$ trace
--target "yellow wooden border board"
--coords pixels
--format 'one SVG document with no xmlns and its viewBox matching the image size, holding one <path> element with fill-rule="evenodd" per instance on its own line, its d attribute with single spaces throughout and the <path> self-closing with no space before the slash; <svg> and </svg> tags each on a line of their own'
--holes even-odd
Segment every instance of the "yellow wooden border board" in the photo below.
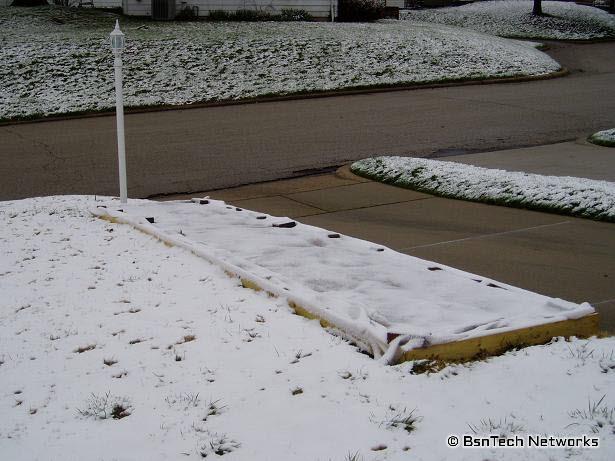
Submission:
<svg viewBox="0 0 615 461">
<path fill-rule="evenodd" d="M 501 354 L 512 348 L 546 344 L 553 338 L 561 336 L 566 337 L 589 337 L 598 333 L 598 314 L 591 314 L 581 318 L 555 322 L 469 339 L 434 345 L 413 349 L 401 354 L 398 363 L 414 360 L 423 359 L 452 362 L 457 362 L 483 358 Z"/>
<path fill-rule="evenodd" d="M 499 355 L 513 348 L 545 344 L 557 337 L 569 337 L 573 336 L 584 338 L 596 335 L 599 331 L 599 315 L 595 313 L 580 318 L 548 323 L 490 335 L 428 346 L 414 349 L 400 354 L 395 363 L 417 360 L 431 360 L 443 362 L 464 362 Z M 332 328 L 340 330 L 337 326 L 319 317 L 291 300 L 289 304 L 296 314 L 311 320 L 318 320 L 322 328 Z M 261 291 L 260 287 L 252 281 L 245 279 L 241 279 L 243 287 Z"/>
<path fill-rule="evenodd" d="M 564 336 L 589 337 L 599 332 L 599 315 L 595 313 L 580 318 L 554 322 L 480 337 L 417 348 L 400 354 L 395 363 L 401 363 L 407 361 L 427 359 L 443 362 L 464 362 L 501 354 L 513 348 L 545 344 L 555 337 Z M 319 320 L 321 327 L 326 328 L 333 328 L 343 332 L 343 329 L 316 315 L 294 302 L 289 301 L 289 305 L 296 314 L 311 320 Z M 256 282 L 247 278 L 240 277 L 229 270 L 224 270 L 228 276 L 239 278 L 243 287 L 257 291 L 263 291 L 262 287 Z M 116 219 L 110 216 L 98 216 L 110 222 L 118 223 Z M 163 239 L 155 236 L 167 246 L 175 246 Z M 266 292 L 271 296 L 277 296 L 273 293 Z M 147 234 L 153 235 L 141 229 L 138 229 Z"/>
<path fill-rule="evenodd" d="M 599 315 L 595 313 L 580 318 L 548 323 L 490 335 L 428 346 L 414 349 L 400 354 L 395 363 L 397 364 L 415 360 L 432 360 L 442 362 L 464 362 L 499 355 L 513 348 L 545 344 L 557 337 L 569 337 L 574 336 L 582 338 L 590 337 L 599 333 Z M 318 320 L 322 328 L 332 328 L 343 331 L 344 330 L 321 318 L 294 302 L 289 301 L 289 305 L 296 314 L 311 320 Z M 261 287 L 253 281 L 245 278 L 240 278 L 243 287 L 258 291 L 263 291 Z M 236 275 L 226 271 L 229 276 Z M 271 292 L 269 296 L 275 296 Z"/>
</svg>

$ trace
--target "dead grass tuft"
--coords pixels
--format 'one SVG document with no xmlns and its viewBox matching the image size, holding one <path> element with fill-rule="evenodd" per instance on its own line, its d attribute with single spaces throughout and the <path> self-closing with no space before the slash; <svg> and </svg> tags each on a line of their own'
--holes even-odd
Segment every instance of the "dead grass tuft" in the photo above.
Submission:
<svg viewBox="0 0 615 461">
<path fill-rule="evenodd" d="M 73 351 L 75 352 L 73 353 L 79 353 L 79 354 L 92 350 L 96 348 L 96 344 L 92 344 L 91 345 L 83 346 L 79 347 Z"/>
</svg>

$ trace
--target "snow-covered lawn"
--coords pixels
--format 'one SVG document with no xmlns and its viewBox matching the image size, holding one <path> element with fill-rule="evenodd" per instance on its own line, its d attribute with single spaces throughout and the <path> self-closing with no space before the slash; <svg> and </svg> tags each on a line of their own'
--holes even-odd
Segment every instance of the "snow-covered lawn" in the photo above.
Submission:
<svg viewBox="0 0 615 461">
<path fill-rule="evenodd" d="M 583 6 L 570 2 L 543 1 L 542 6 L 545 16 L 539 17 L 532 16 L 533 1 L 523 0 L 496 0 L 492 1 L 482 1 L 458 7 L 442 8 L 430 10 L 407 10 L 404 15 L 405 19 L 431 22 L 462 27 L 500 36 L 520 38 L 584 40 L 615 37 L 615 18 L 604 11 L 593 7 Z"/>
<path fill-rule="evenodd" d="M 604 181 L 572 177 L 550 176 L 486 168 L 450 162 L 417 158 L 392 156 L 369 158 L 354 163 L 351 168 L 353 172 L 359 175 L 391 184 L 446 197 L 552 212 L 606 221 L 615 222 L 615 183 Z"/>
<path fill-rule="evenodd" d="M 588 139 L 590 142 L 607 147 L 615 147 L 615 128 L 613 129 L 605 130 L 597 132 L 591 135 Z"/>
<path fill-rule="evenodd" d="M 227 277 L 222 270 L 180 248 L 170 247 L 131 227 L 94 218 L 87 209 L 95 200 L 81 197 L 53 197 L 0 203 L 0 451 L 4 460 L 77 459 L 153 460 L 174 459 L 274 460 L 346 460 L 358 453 L 357 459 L 376 460 L 498 459 L 503 460 L 610 460 L 615 449 L 615 338 L 557 341 L 548 345 L 528 348 L 484 361 L 450 366 L 430 374 L 418 374 L 418 363 L 388 367 L 362 354 L 341 339 L 324 331 L 317 323 L 291 314 L 285 300 L 241 288 L 237 280 Z M 446 447 L 449 435 L 478 434 L 533 435 L 599 437 L 600 448 L 468 449 Z"/>
<path fill-rule="evenodd" d="M 382 86 L 496 77 L 545 75 L 558 70 L 560 66 L 548 56 L 533 48 L 531 44 L 495 38 L 475 32 L 438 25 L 400 21 L 371 24 L 289 23 L 169 23 L 121 18 L 121 26 L 126 35 L 127 47 L 124 54 L 125 102 L 130 106 L 177 104 L 372 86 Z M 0 54 L 0 119 L 109 109 L 114 107 L 113 62 L 107 38 L 116 20 L 109 14 L 82 12 L 63 16 L 62 23 L 52 21 L 47 8 L 32 9 L 2 8 L 0 14 L 3 41 Z"/>
</svg>

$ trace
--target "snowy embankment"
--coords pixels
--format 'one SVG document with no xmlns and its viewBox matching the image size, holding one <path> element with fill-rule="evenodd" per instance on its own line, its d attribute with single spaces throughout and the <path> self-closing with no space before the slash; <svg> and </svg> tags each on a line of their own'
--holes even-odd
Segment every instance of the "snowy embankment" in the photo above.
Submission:
<svg viewBox="0 0 615 461">
<path fill-rule="evenodd" d="M 615 128 L 611 129 L 597 132 L 591 135 L 588 139 L 591 142 L 595 144 L 607 147 L 615 147 Z"/>
<path fill-rule="evenodd" d="M 570 215 L 606 221 L 615 222 L 615 183 L 604 181 L 572 177 L 550 176 L 486 168 L 452 162 L 406 157 L 391 156 L 370 158 L 355 162 L 350 169 L 358 175 L 394 185 L 446 197 Z"/>
<path fill-rule="evenodd" d="M 363 350 L 385 361 L 395 361 L 396 354 L 417 348 L 491 335 L 548 323 L 580 318 L 593 313 L 594 309 L 587 302 L 580 305 L 536 294 L 468 273 L 396 252 L 375 244 L 281 218 L 230 206 L 221 201 L 206 199 L 196 199 L 188 202 L 154 202 L 146 200 L 133 200 L 119 211 L 103 205 L 91 210 L 96 214 L 121 223 L 127 223 L 168 243 L 182 247 L 219 265 L 228 272 L 278 297 L 287 298 L 290 305 L 297 306 L 334 326 Z M 390 335 L 401 335 L 400 339 L 389 345 Z"/>
<path fill-rule="evenodd" d="M 602 10 L 592 7 L 565 2 L 543 1 L 542 6 L 545 16 L 532 16 L 533 1 L 523 0 L 496 0 L 478 2 L 458 7 L 442 8 L 431 10 L 407 10 L 404 14 L 404 19 L 438 23 L 461 27 L 500 36 L 519 38 L 575 40 L 588 40 L 615 37 L 615 18 Z"/>
<path fill-rule="evenodd" d="M 397 21 L 371 24 L 289 23 L 160 23 L 121 17 L 120 22 L 126 37 L 126 49 L 124 53 L 124 97 L 127 106 L 182 105 L 192 103 L 376 86 L 388 86 L 472 79 L 546 75 L 561 69 L 557 63 L 530 44 L 491 37 L 475 32 L 438 25 Z M 115 21 L 109 14 L 81 12 L 61 17 L 61 23 L 53 21 L 48 9 L 32 9 L 0 8 L 0 26 L 4 32 L 0 55 L 0 119 L 31 117 L 74 112 L 107 110 L 114 107 L 113 60 L 107 41 Z"/>
<path fill-rule="evenodd" d="M 350 460 L 407 460 L 459 459 L 542 460 L 610 460 L 615 449 L 614 426 L 615 342 L 613 338 L 559 341 L 471 364 L 448 366 L 439 372 L 420 374 L 417 362 L 388 368 L 364 355 L 339 338 L 327 334 L 317 323 L 291 314 L 284 300 L 243 289 L 220 269 L 180 248 L 170 247 L 128 226 L 93 218 L 88 211 L 95 198 L 51 197 L 0 203 L 0 415 L 0 451 L 4 460 L 81 459 L 152 460 L 174 459 L 273 460 Z M 600 439 L 600 448 L 449 449 L 446 442 L 450 434 L 498 434 L 525 437 L 529 434 L 581 437 L 586 434 Z"/>
</svg>

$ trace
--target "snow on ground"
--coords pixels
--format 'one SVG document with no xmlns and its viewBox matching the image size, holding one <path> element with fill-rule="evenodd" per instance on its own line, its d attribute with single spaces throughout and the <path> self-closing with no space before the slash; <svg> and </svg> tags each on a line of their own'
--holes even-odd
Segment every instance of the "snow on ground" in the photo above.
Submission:
<svg viewBox="0 0 615 461">
<path fill-rule="evenodd" d="M 523 0 L 495 0 L 477 2 L 462 6 L 429 10 L 407 10 L 404 14 L 404 19 L 432 22 L 467 28 L 495 35 L 519 38 L 584 40 L 615 37 L 615 18 L 604 11 L 593 7 L 578 5 L 574 3 L 565 2 L 543 1 L 542 8 L 546 16 L 536 17 L 532 15 L 533 1 Z"/>
<path fill-rule="evenodd" d="M 515 207 L 533 209 L 613 222 L 615 221 L 615 183 L 606 181 L 572 177 L 550 176 L 486 168 L 450 162 L 416 158 L 391 156 L 370 158 L 355 162 L 350 169 L 356 174 L 386 183 L 447 197 Z"/>
<path fill-rule="evenodd" d="M 591 135 L 588 139 L 592 143 L 608 147 L 615 147 L 615 128 L 613 129 L 605 130 L 597 132 Z"/>
<path fill-rule="evenodd" d="M 595 312 L 589 304 L 580 305 L 536 294 L 468 273 L 396 252 L 375 244 L 281 218 L 230 206 L 221 201 L 197 200 L 185 202 L 156 202 L 145 200 L 132 200 L 118 212 L 109 207 L 94 210 L 119 222 L 128 223 L 169 243 L 181 246 L 220 264 L 227 270 L 253 282 L 262 288 L 279 296 L 288 297 L 289 301 L 340 328 L 366 351 L 379 357 L 384 352 L 387 360 L 395 357 L 397 343 L 388 351 L 387 333 L 404 335 L 405 349 L 483 336 L 541 324 L 582 317 Z M 154 218 L 155 224 L 148 222 L 146 218 Z"/>
<path fill-rule="evenodd" d="M 610 460 L 615 446 L 614 428 L 615 338 L 561 341 L 466 365 L 452 365 L 432 374 L 420 374 L 412 362 L 390 368 L 359 353 L 344 341 L 323 331 L 316 323 L 291 314 L 284 301 L 244 289 L 220 269 L 180 248 L 170 247 L 128 226 L 95 219 L 87 210 L 95 203 L 93 197 L 52 197 L 0 203 L 0 452 L 5 460 L 79 459 L 132 460 L 194 459 L 253 460 L 346 460 L 356 453 L 362 460 L 449 459 L 550 460 L 555 459 Z M 488 434 L 599 437 L 600 448 L 480 449 L 447 448 L 446 441 L 450 434 Z"/>
<path fill-rule="evenodd" d="M 372 24 L 290 23 L 163 23 L 122 17 L 120 23 L 125 34 L 127 47 L 124 53 L 124 95 L 127 106 L 194 103 L 201 101 L 229 100 L 276 94 L 287 94 L 357 87 L 408 84 L 452 80 L 549 74 L 561 68 L 556 62 L 527 43 L 498 39 L 478 33 L 445 26 L 396 21 Z M 107 40 L 116 20 L 108 13 L 80 12 L 63 16 L 60 23 L 52 21 L 47 8 L 0 8 L 0 26 L 4 32 L 0 55 L 0 119 L 109 109 L 114 107 L 113 61 Z"/>
</svg>

